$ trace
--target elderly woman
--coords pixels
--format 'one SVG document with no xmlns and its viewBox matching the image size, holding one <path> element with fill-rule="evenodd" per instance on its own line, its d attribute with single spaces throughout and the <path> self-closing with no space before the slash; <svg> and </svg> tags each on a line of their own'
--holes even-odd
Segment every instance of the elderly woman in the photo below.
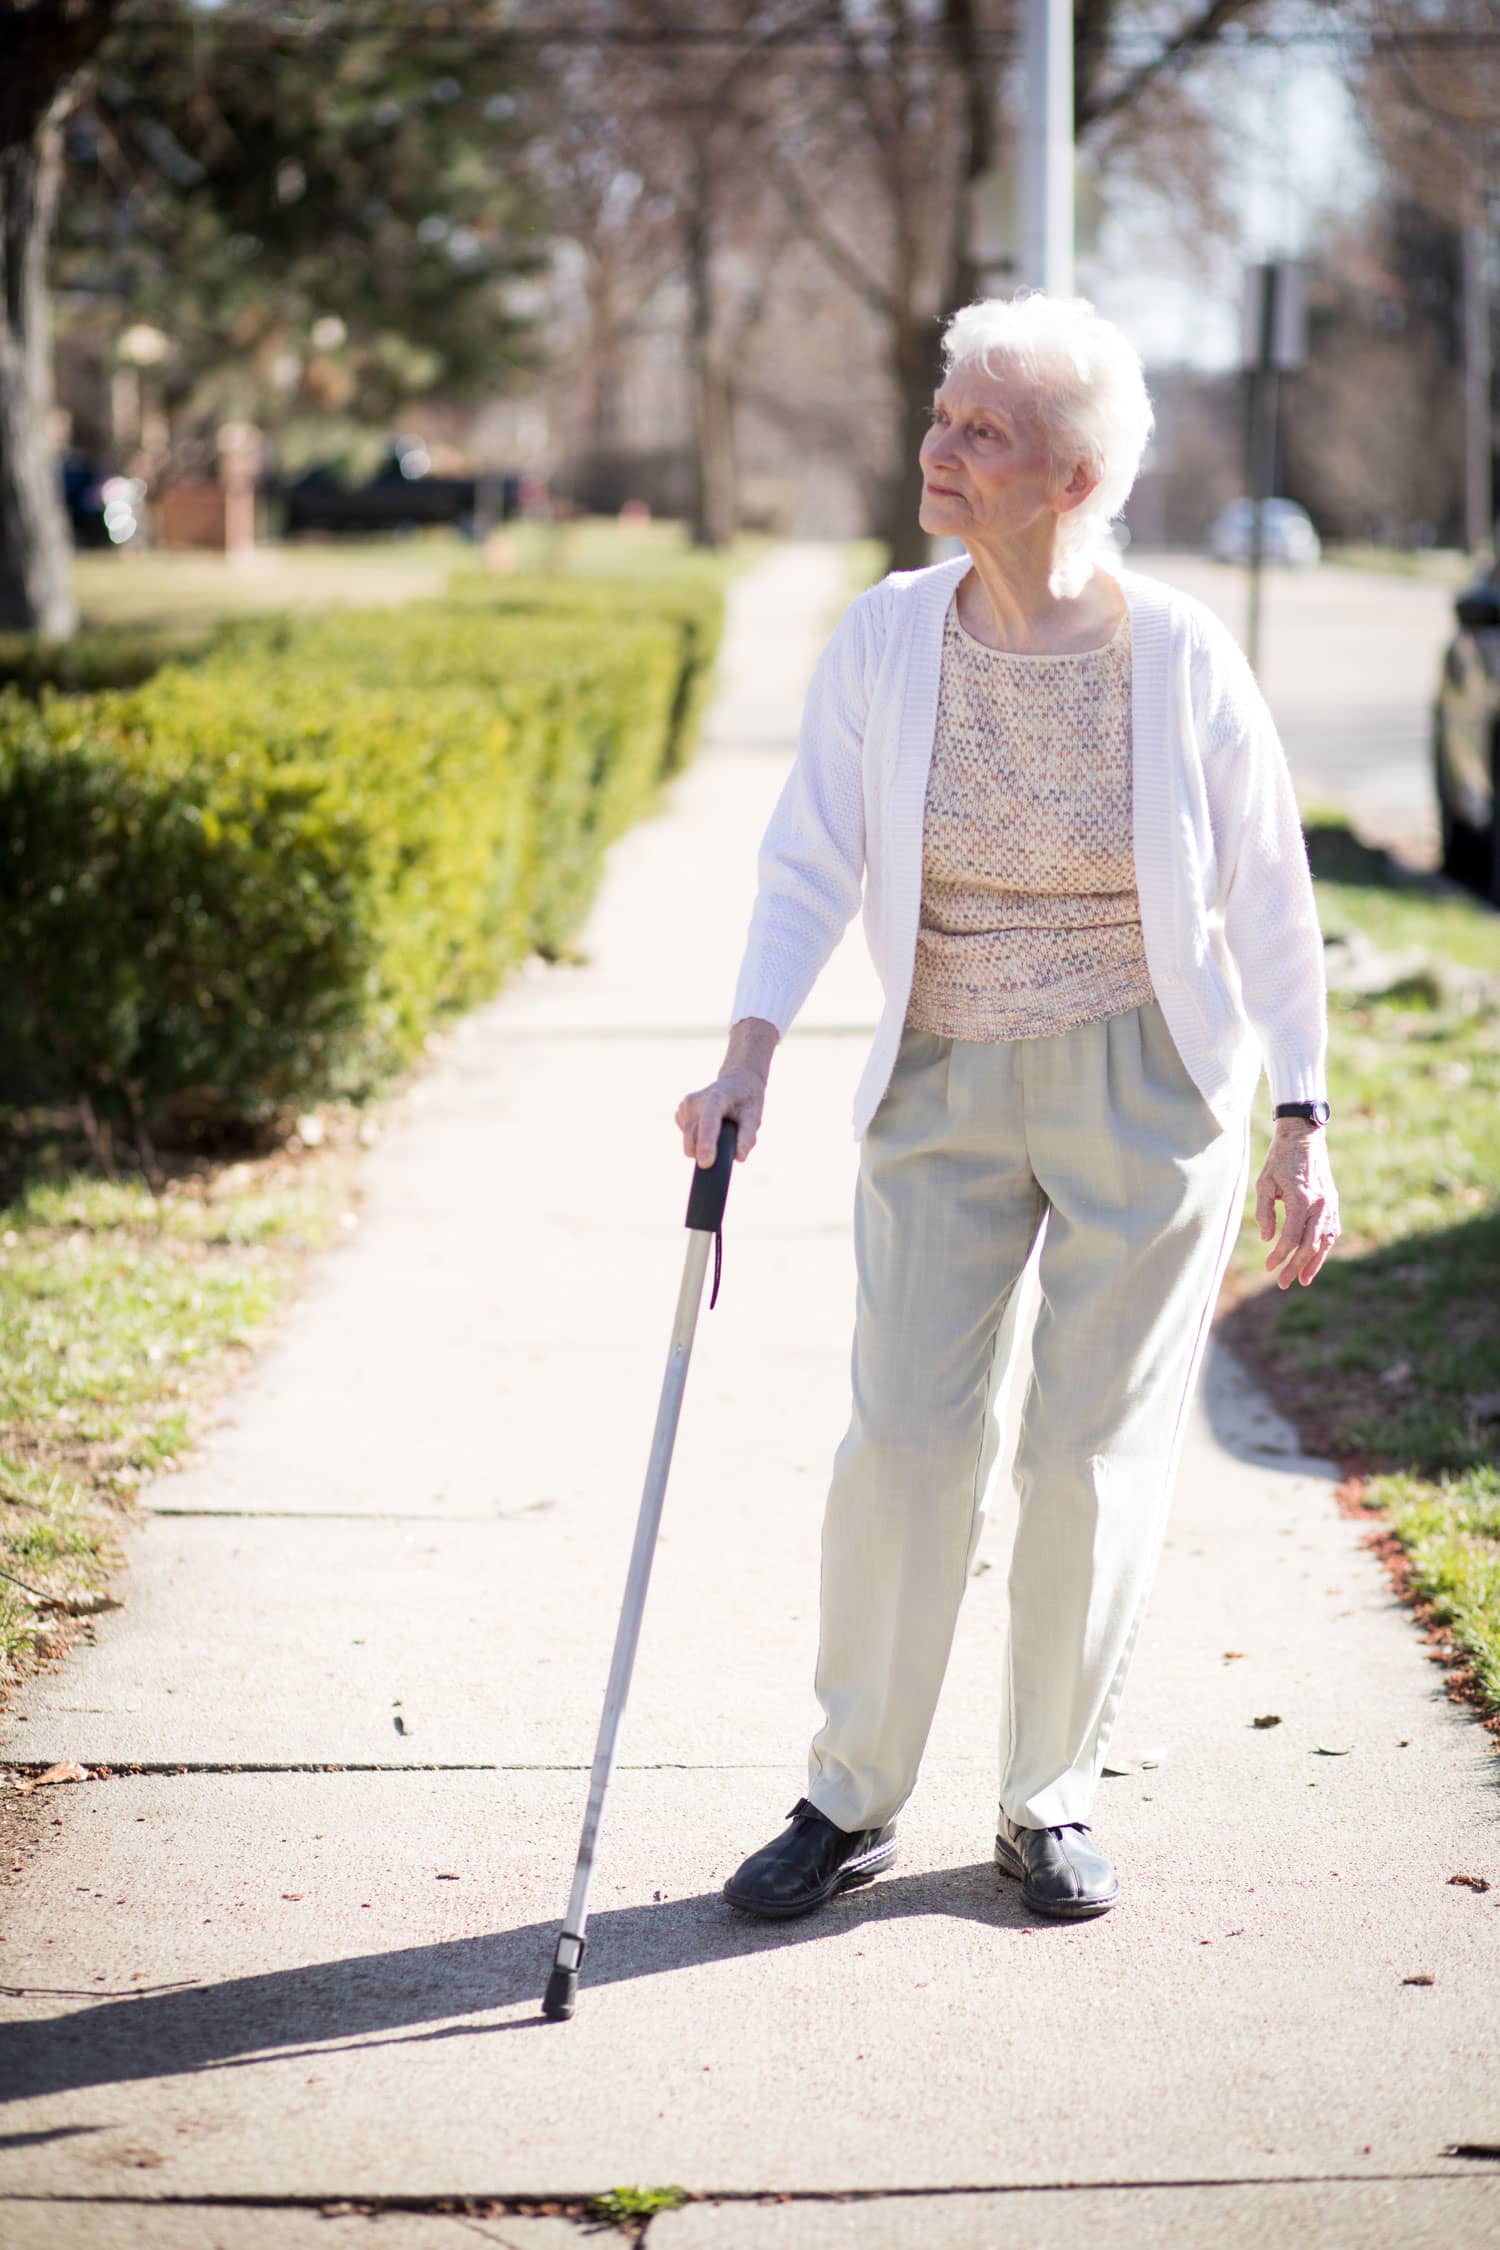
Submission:
<svg viewBox="0 0 1500 2250">
<path fill-rule="evenodd" d="M 1339 1232 L 1326 1148 L 1326 1021 L 1320 933 L 1295 799 L 1273 720 L 1231 633 L 1202 603 L 1112 561 L 1106 529 L 1129 493 L 1154 420 L 1137 355 L 1087 301 L 1033 294 L 972 304 L 951 318 L 922 461 L 921 527 L 960 540 L 962 556 L 884 579 L 849 605 L 815 668 L 795 762 L 768 825 L 723 1068 L 676 1109 L 686 1153 L 711 1163 L 722 1118 L 737 1119 L 740 1160 L 756 1145 L 771 1057 L 859 902 L 886 1001 L 855 1099 L 857 1295 L 850 1422 L 834 1458 L 823 1531 L 817 1695 L 826 1718 L 811 1744 L 807 1796 L 724 1886 L 733 1905 L 766 1918 L 797 1916 L 894 1864 L 896 1818 L 913 1789 L 946 1665 L 999 1437 L 993 1402 L 1003 1315 L 1040 1231 L 1040 1303 L 1015 1468 L 1020 1515 L 1010 1571 L 996 1856 L 1033 1911 L 1091 1917 L 1118 1901 L 1118 1883 L 1089 1815 L 1159 1554 L 1188 1406 L 1245 1196 L 1251 1098 L 1265 1064 L 1276 1118 L 1255 1201 L 1278 1284 L 1312 1283 Z"/>
</svg>

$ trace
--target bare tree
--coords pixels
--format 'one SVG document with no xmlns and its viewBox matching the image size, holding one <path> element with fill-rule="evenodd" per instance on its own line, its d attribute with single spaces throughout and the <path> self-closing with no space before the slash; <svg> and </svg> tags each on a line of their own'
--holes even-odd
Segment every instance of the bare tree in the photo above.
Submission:
<svg viewBox="0 0 1500 2250">
<path fill-rule="evenodd" d="M 1490 282 L 1500 210 L 1500 27 L 1492 0 L 1345 0 L 1357 36 L 1349 48 L 1351 76 L 1372 146 L 1383 168 L 1387 209 L 1427 215 L 1429 272 L 1401 277 L 1400 309 L 1410 372 L 1390 368 L 1385 395 L 1392 419 L 1386 445 L 1410 427 L 1417 442 L 1411 472 L 1426 475 L 1425 506 L 1394 517 L 1450 524 L 1453 535 L 1478 548 L 1490 541 L 1494 519 L 1494 294 Z M 1450 416 L 1433 415 L 1426 431 L 1403 405 L 1425 379 L 1431 398 L 1448 391 Z M 1356 419 L 1369 409 L 1353 374 L 1345 385 Z M 1436 267 L 1445 261 L 1452 271 L 1445 290 Z M 1382 459 L 1375 474 L 1388 481 L 1391 467 Z M 1444 442 L 1462 428 L 1462 445 Z"/>
<path fill-rule="evenodd" d="M 1463 456 L 1458 248 L 1452 227 L 1410 201 L 1380 201 L 1341 225 L 1309 277 L 1310 359 L 1295 378 L 1295 406 L 1285 430 L 1289 481 L 1325 524 L 1343 536 L 1415 545 L 1457 533 Z"/>
<path fill-rule="evenodd" d="M 709 27 L 694 24 L 671 0 L 596 0 L 590 12 L 559 27 L 547 4 L 518 19 L 537 39 L 530 99 L 539 121 L 533 158 L 557 219 L 584 262 L 595 370 L 596 441 L 609 445 L 609 373 L 665 286 L 676 283 L 684 299 L 683 350 L 693 407 L 694 535 L 702 544 L 720 545 L 732 535 L 737 517 L 733 395 L 736 369 L 774 289 L 778 259 L 796 231 L 763 179 L 748 93 L 765 53 L 780 35 L 789 11 L 760 0 L 727 0 Z"/>
<path fill-rule="evenodd" d="M 1393 187 L 1455 224 L 1488 223 L 1500 151 L 1500 29 L 1493 0 L 1344 0 L 1341 12 L 1352 35 L 1347 48 L 1350 76 L 1370 138 Z"/>
<path fill-rule="evenodd" d="M 820 0 L 805 19 L 824 39 L 825 68 L 809 74 L 789 46 L 763 99 L 761 119 L 770 175 L 807 239 L 881 325 L 897 407 L 895 459 L 877 519 L 896 568 L 924 561 L 927 545 L 917 520 L 921 481 L 917 457 L 936 381 L 941 318 L 979 292 L 983 276 L 975 240 L 977 183 L 1010 160 L 1011 131 L 1003 69 L 1015 52 L 1018 13 L 1013 0 Z M 1228 27 L 1262 13 L 1267 0 L 1216 0 L 1176 12 L 1163 29 L 1160 10 L 1133 0 L 1078 0 L 1077 129 L 1107 178 L 1170 195 L 1202 229 L 1228 226 L 1215 157 L 1224 122 L 1192 95 L 1187 67 L 1212 48 Z M 857 178 L 857 226 L 840 226 L 837 205 L 850 203 L 850 177 Z M 1115 36 L 1124 28 L 1153 35 L 1121 58 Z"/>
<path fill-rule="evenodd" d="M 71 545 L 51 452 L 51 325 L 46 268 L 62 160 L 61 131 L 85 67 L 111 25 L 119 0 L 0 0 L 0 42 L 5 56 L 0 78 L 0 626 L 62 637 L 74 630 L 76 614 L 71 587 Z"/>
<path fill-rule="evenodd" d="M 547 0 L 518 17 L 534 26 L 540 83 L 549 83 L 554 169 L 592 183 L 576 201 L 575 241 L 597 283 L 595 349 L 630 333 L 611 274 L 643 279 L 637 249 L 606 222 L 609 175 L 639 182 L 633 209 L 652 218 L 645 237 L 682 292 L 683 355 L 694 402 L 697 536 L 716 543 L 733 527 L 734 390 L 756 334 L 774 328 L 794 250 L 811 250 L 865 335 L 876 336 L 890 400 L 880 419 L 885 470 L 876 476 L 876 521 L 897 566 L 925 560 L 917 456 L 931 403 L 942 318 L 987 285 L 976 242 L 979 184 L 1010 161 L 1007 73 L 1016 56 L 1017 0 L 720 0 L 712 11 L 684 12 L 678 0 L 597 0 L 561 21 Z M 1185 246 L 1231 229 L 1218 160 L 1226 118 L 1197 92 L 1194 65 L 1213 52 L 1229 26 L 1253 21 L 1272 0 L 1078 0 L 1077 126 L 1107 183 L 1153 199 L 1178 221 Z M 757 363 L 753 387 L 764 406 L 771 372 Z M 869 421 L 847 447 L 865 461 Z"/>
</svg>

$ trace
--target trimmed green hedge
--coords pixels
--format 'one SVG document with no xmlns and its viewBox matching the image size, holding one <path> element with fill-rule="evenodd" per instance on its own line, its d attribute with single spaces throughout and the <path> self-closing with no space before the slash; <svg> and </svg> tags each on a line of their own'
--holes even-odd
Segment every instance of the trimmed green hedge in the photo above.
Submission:
<svg viewBox="0 0 1500 2250">
<path fill-rule="evenodd" d="M 714 633 L 709 614 L 572 586 L 573 602 L 449 602 L 236 623 L 201 664 L 166 666 L 133 692 L 0 700 L 0 1099 L 15 1105 L 87 1097 L 102 1116 L 156 1129 L 179 1113 L 255 1118 L 329 1095 L 362 1095 L 416 1056 L 435 1018 L 487 995 L 526 952 L 562 952 L 587 914 L 608 844 L 650 805 L 663 777 L 678 763 Z"/>
<path fill-rule="evenodd" d="M 69 694 L 138 686 L 169 661 L 191 661 L 208 652 L 217 630 L 211 626 L 122 625 L 90 627 L 65 640 L 50 640 L 23 633 L 0 633 L 0 687 L 11 686 L 34 698 L 50 687 Z"/>
<path fill-rule="evenodd" d="M 706 575 L 701 566 L 679 574 L 647 576 L 638 581 L 496 576 L 472 572 L 455 573 L 448 583 L 448 601 L 511 616 L 548 617 L 575 622 L 587 628 L 622 619 L 671 623 L 678 636 L 680 669 L 665 770 L 673 773 L 688 761 L 696 744 L 722 632 L 724 604 L 720 575 Z"/>
</svg>

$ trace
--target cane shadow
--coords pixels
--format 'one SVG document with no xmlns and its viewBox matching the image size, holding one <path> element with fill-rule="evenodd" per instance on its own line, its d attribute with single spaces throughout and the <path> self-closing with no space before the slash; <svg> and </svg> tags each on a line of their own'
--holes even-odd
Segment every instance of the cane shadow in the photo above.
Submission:
<svg viewBox="0 0 1500 2250">
<path fill-rule="evenodd" d="M 412 2044 L 543 2027 L 540 2002 L 561 1924 L 553 1919 L 502 1932 L 377 1954 L 366 1954 L 93 2006 L 45 2021 L 9 2024 L 0 2034 L 0 2104 L 57 2093 L 272 2063 L 288 2054 Z M 819 1913 L 787 1923 L 765 1923 L 735 1911 L 716 1891 L 658 1904 L 604 1909 L 590 1919 L 581 2006 L 590 1990 L 701 1968 L 792 1945 L 814 1944 L 856 1928 L 917 1916 L 959 1918 L 993 1928 L 1067 1928 L 1030 1915 L 1012 1885 L 989 1862 L 889 1879 L 842 1893 Z M 500 2022 L 456 2021 L 529 2004 L 527 2014 Z"/>
</svg>

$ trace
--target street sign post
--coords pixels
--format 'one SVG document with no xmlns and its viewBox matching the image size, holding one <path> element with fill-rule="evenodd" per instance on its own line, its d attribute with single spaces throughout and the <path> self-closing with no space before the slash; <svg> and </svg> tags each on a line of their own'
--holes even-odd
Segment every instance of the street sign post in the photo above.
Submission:
<svg viewBox="0 0 1500 2250">
<path fill-rule="evenodd" d="M 1248 373 L 1247 486 L 1251 504 L 1247 654 L 1252 668 L 1259 672 L 1260 658 L 1265 502 L 1275 491 L 1280 375 L 1301 367 L 1306 357 L 1306 316 L 1302 266 L 1287 260 L 1254 265 L 1248 269 L 1242 332 L 1242 362 Z"/>
</svg>

